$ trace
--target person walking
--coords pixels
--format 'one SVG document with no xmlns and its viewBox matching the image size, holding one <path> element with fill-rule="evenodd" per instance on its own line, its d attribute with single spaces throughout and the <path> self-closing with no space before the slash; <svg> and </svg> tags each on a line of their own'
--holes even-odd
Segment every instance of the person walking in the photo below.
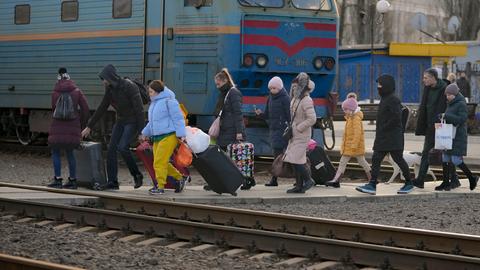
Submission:
<svg viewBox="0 0 480 270">
<path fill-rule="evenodd" d="M 431 68 L 424 71 L 423 78 L 424 88 L 420 106 L 418 110 L 418 117 L 415 132 L 416 137 L 417 136 L 425 135 L 420 166 L 417 178 L 413 182 L 414 187 L 424 188 L 424 182 L 429 166 L 429 153 L 434 147 L 435 128 L 434 127 L 435 123 L 438 119 L 438 115 L 445 112 L 446 106 L 446 98 L 444 94 L 446 83 L 438 77 L 438 73 L 436 69 Z"/>
<path fill-rule="evenodd" d="M 464 98 L 460 91 L 459 87 L 455 84 L 451 84 L 446 87 L 445 92 L 447 103 L 447 107 L 445 112 L 439 116 L 444 119 L 447 124 L 453 124 L 456 130 L 452 145 L 452 149 L 444 151 L 442 155 L 443 180 L 441 184 L 434 189 L 438 191 L 442 190 L 447 191 L 451 190 L 452 183 L 450 182 L 455 176 L 455 166 L 459 167 L 469 179 L 469 186 L 470 190 L 474 190 L 476 188 L 478 181 L 478 176 L 474 176 L 463 160 L 463 156 L 466 156 L 467 152 L 467 130 L 466 123 L 468 115 L 467 112 L 467 106 Z"/>
<path fill-rule="evenodd" d="M 365 158 L 365 151 L 364 132 L 362 120 L 363 120 L 363 113 L 358 105 L 356 93 L 349 93 L 346 99 L 342 104 L 342 108 L 345 114 L 344 118 L 346 119 L 341 150 L 342 155 L 340 161 L 337 171 L 334 177 L 331 181 L 326 182 L 326 186 L 338 188 L 340 187 L 340 177 L 344 174 L 348 161 L 353 157 L 355 157 L 364 170 L 369 182 L 371 178 L 370 167 Z"/>
<path fill-rule="evenodd" d="M 270 140 L 273 151 L 274 158 L 280 155 L 282 155 L 286 148 L 288 143 L 283 137 L 283 133 L 290 121 L 290 98 L 283 85 L 283 82 L 280 77 L 276 76 L 269 81 L 268 86 L 270 93 L 266 103 L 265 112 L 263 112 L 259 109 L 255 110 L 256 115 L 265 120 L 269 127 Z M 264 185 L 266 186 L 278 186 L 277 177 L 272 176 L 271 180 Z"/>
<path fill-rule="evenodd" d="M 152 194 L 164 194 L 164 188 L 167 181 L 167 175 L 176 179 L 175 192 L 178 193 L 182 191 L 189 176 L 183 176 L 170 162 L 170 158 L 178 144 L 178 140 L 184 141 L 186 136 L 184 115 L 180 109 L 179 103 L 175 98 L 175 94 L 159 80 L 155 80 L 150 83 L 148 90 L 151 101 L 148 112 L 148 123 L 143 129 L 139 138 L 141 141 L 150 140 L 153 142 L 153 150 L 154 166 L 156 181 L 153 188 L 148 191 Z"/>
<path fill-rule="evenodd" d="M 113 65 L 109 64 L 98 74 L 105 87 L 105 92 L 101 102 L 94 114 L 90 119 L 86 127 L 82 132 L 82 136 L 86 137 L 90 134 L 91 130 L 102 116 L 105 114 L 109 106 L 112 105 L 116 112 L 116 121 L 113 127 L 111 136 L 107 152 L 107 176 L 108 180 L 105 189 L 119 190 L 118 175 L 117 152 L 119 152 L 127 165 L 135 183 L 133 188 L 138 188 L 142 186 L 143 182 L 143 176 L 138 167 L 129 148 L 130 144 L 142 130 L 144 126 L 144 113 L 142 101 L 138 87 L 132 81 L 122 78 L 117 74 L 117 70 Z"/>
<path fill-rule="evenodd" d="M 381 163 L 386 155 L 389 153 L 394 161 L 400 168 L 405 179 L 405 185 L 396 192 L 399 194 L 409 194 L 413 189 L 409 168 L 403 157 L 404 143 L 404 131 L 402 123 L 402 106 L 398 97 L 394 94 L 395 90 L 395 79 L 390 75 L 383 74 L 377 79 L 378 87 L 378 92 L 380 96 L 380 100 L 376 122 L 376 133 L 373 148 L 371 180 L 365 185 L 356 187 L 357 191 L 374 195 L 376 194 L 377 178 L 379 174 Z"/>
<path fill-rule="evenodd" d="M 466 73 L 461 71 L 460 76 L 456 82 L 456 83 L 460 90 L 460 92 L 464 97 L 465 98 L 467 103 L 468 103 L 471 97 L 471 88 L 469 80 L 466 77 Z"/>
<path fill-rule="evenodd" d="M 54 170 L 54 174 L 53 181 L 47 186 L 53 188 L 62 188 L 77 189 L 76 174 L 76 161 L 73 151 L 80 146 L 81 138 L 81 126 L 84 125 L 89 115 L 89 109 L 86 98 L 83 93 L 70 78 L 66 68 L 61 67 L 58 71 L 57 81 L 51 96 L 53 117 L 49 130 L 48 143 L 52 153 L 52 158 Z M 61 151 L 65 151 L 68 162 L 69 173 L 68 182 L 62 186 L 61 161 Z M 63 103 L 72 105 L 73 113 L 71 117 L 66 117 L 58 118 L 57 105 L 63 106 L 65 104 L 57 104 L 63 101 Z"/>
<path fill-rule="evenodd" d="M 288 145 L 284 157 L 284 162 L 291 163 L 295 171 L 296 181 L 295 186 L 291 189 L 287 190 L 287 193 L 304 193 L 315 184 L 311 177 L 309 170 L 307 168 L 306 151 L 308 142 L 311 140 L 312 132 L 312 127 L 316 122 L 316 116 L 313 101 L 309 94 L 314 90 L 314 84 L 306 73 L 302 72 L 292 81 L 290 92 L 291 101 L 290 108 L 290 113 L 292 117 L 291 123 L 292 135 L 288 142 Z"/>
</svg>

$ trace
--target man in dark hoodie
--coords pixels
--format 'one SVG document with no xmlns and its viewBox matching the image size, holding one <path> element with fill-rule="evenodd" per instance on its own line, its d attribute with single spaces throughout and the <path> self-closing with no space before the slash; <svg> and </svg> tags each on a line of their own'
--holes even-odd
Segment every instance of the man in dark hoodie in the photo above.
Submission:
<svg viewBox="0 0 480 270">
<path fill-rule="evenodd" d="M 401 102 L 398 97 L 394 94 L 395 88 L 395 81 L 393 77 L 389 75 L 382 75 L 377 79 L 378 87 L 378 92 L 381 98 L 377 115 L 376 124 L 376 134 L 373 149 L 371 179 L 369 183 L 363 186 L 355 187 L 357 191 L 374 195 L 376 194 L 376 185 L 381 163 L 386 155 L 389 153 L 395 162 L 401 168 L 402 173 L 406 180 L 404 186 L 396 193 L 401 194 L 409 194 L 413 189 L 409 168 L 403 157 L 404 143 L 404 131 L 402 123 L 402 107 Z"/>
<path fill-rule="evenodd" d="M 113 65 L 107 65 L 99 74 L 100 79 L 102 80 L 105 87 L 105 93 L 99 106 L 89 121 L 86 128 L 82 132 L 82 136 L 85 137 L 89 135 L 92 128 L 107 110 L 111 104 L 115 110 L 117 115 L 117 120 L 113 127 L 107 155 L 107 175 L 108 181 L 106 189 L 119 190 L 118 177 L 117 151 L 121 154 L 130 171 L 135 183 L 134 188 L 138 188 L 142 186 L 143 182 L 143 176 L 137 166 L 132 154 L 129 149 L 129 146 L 132 141 L 142 130 L 144 126 L 144 114 L 142 102 L 139 90 L 135 84 L 128 80 L 121 78 Z"/>
<path fill-rule="evenodd" d="M 446 108 L 446 99 L 444 92 L 447 84 L 442 80 L 438 78 L 438 73 L 435 69 L 431 68 L 424 71 L 423 78 L 424 88 L 421 102 L 418 113 L 418 118 L 415 133 L 417 136 L 421 135 L 425 136 L 420 167 L 417 178 L 413 182 L 414 186 L 420 188 L 424 188 L 424 182 L 429 166 L 428 158 L 430 150 L 434 148 L 435 140 L 435 130 L 434 126 L 438 119 L 438 115 L 444 113 Z M 458 180 L 452 180 L 452 187 L 457 187 L 459 184 Z"/>
</svg>

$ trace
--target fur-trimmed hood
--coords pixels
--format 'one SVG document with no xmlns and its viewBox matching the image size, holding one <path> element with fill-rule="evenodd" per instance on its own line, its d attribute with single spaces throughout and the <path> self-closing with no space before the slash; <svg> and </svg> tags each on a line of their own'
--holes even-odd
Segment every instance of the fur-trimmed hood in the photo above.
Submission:
<svg viewBox="0 0 480 270">
<path fill-rule="evenodd" d="M 303 72 L 302 72 L 297 75 L 297 76 L 292 82 L 290 90 L 290 96 L 293 98 L 299 98 L 304 96 L 309 93 L 314 90 L 308 87 L 309 85 L 310 79 L 309 75 Z"/>
</svg>

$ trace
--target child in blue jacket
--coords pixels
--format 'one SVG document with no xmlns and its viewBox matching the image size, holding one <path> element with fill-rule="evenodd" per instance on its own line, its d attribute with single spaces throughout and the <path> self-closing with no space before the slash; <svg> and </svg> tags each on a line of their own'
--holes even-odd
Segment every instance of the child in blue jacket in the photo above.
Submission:
<svg viewBox="0 0 480 270">
<path fill-rule="evenodd" d="M 177 180 L 175 192 L 181 192 L 184 187 L 186 179 L 170 162 L 170 158 L 178 144 L 178 140 L 185 140 L 186 133 L 185 128 L 185 121 L 178 102 L 175 98 L 175 94 L 165 86 L 163 82 L 159 80 L 153 80 L 149 86 L 149 93 L 151 100 L 148 112 L 148 123 L 142 131 L 140 136 L 140 140 L 151 140 L 153 143 L 154 169 L 158 184 L 148 191 L 152 194 L 163 194 L 165 185 L 167 181 L 167 176 L 171 176 Z"/>
</svg>

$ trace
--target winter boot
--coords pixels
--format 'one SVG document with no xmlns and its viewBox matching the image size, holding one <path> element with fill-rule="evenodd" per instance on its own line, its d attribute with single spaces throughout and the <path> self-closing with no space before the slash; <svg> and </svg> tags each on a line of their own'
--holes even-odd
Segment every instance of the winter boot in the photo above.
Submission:
<svg viewBox="0 0 480 270">
<path fill-rule="evenodd" d="M 58 178 L 55 176 L 54 175 L 52 182 L 46 186 L 52 188 L 56 188 L 60 189 L 62 188 L 62 184 L 63 178 Z"/>
<path fill-rule="evenodd" d="M 444 191 L 442 190 L 448 191 L 451 189 L 450 184 L 450 164 L 445 162 L 443 164 L 442 162 L 442 167 L 443 179 L 441 184 L 434 189 L 437 191 Z"/>
<path fill-rule="evenodd" d="M 458 175 L 456 172 L 456 168 L 454 164 L 453 163 L 449 163 L 450 181 L 450 185 L 451 189 L 453 189 L 457 188 L 461 186 L 461 184 L 459 180 Z"/>
<path fill-rule="evenodd" d="M 265 183 L 265 186 L 270 187 L 274 186 L 278 186 L 277 177 L 273 176 L 269 182 Z"/>
<path fill-rule="evenodd" d="M 288 193 L 305 193 L 303 186 L 303 181 L 298 173 L 296 173 L 296 182 L 294 187 L 285 191 Z"/>
<path fill-rule="evenodd" d="M 64 186 L 63 184 L 63 188 L 68 189 L 77 189 L 77 183 L 76 178 L 74 178 L 68 177 L 68 181 Z"/>
<path fill-rule="evenodd" d="M 136 189 L 140 188 L 143 184 L 143 176 L 141 173 L 134 176 L 134 189 Z"/>
<path fill-rule="evenodd" d="M 468 178 L 469 180 L 469 186 L 470 190 L 474 190 L 476 188 L 478 181 L 478 176 L 473 176 L 473 175 L 469 169 L 464 162 L 457 166 L 463 171 Z"/>
<path fill-rule="evenodd" d="M 245 179 L 243 185 L 241 186 L 241 190 L 250 190 L 251 188 L 252 187 L 256 185 L 256 183 L 254 179 L 255 178 L 249 177 L 245 177 Z"/>
</svg>

